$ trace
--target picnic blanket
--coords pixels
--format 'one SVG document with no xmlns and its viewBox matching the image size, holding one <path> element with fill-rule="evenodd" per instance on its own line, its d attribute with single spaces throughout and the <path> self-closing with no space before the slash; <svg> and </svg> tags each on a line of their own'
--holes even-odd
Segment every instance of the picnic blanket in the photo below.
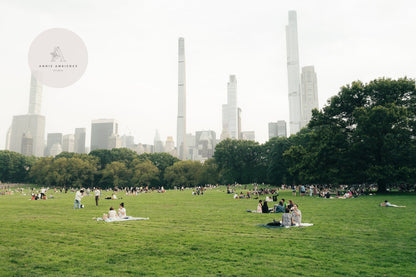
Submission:
<svg viewBox="0 0 416 277">
<path fill-rule="evenodd" d="M 284 228 L 301 227 L 307 227 L 315 225 L 311 223 L 302 223 L 301 225 L 295 226 L 297 225 L 293 226 L 273 226 L 265 224 L 257 225 L 261 227 L 272 228 Z"/>
<path fill-rule="evenodd" d="M 117 218 L 109 219 L 109 218 L 104 220 L 103 218 L 98 218 L 95 220 L 99 221 L 112 222 L 122 221 L 139 220 L 149 220 L 149 218 L 138 217 L 126 216 L 128 217 L 121 218 Z"/>
</svg>

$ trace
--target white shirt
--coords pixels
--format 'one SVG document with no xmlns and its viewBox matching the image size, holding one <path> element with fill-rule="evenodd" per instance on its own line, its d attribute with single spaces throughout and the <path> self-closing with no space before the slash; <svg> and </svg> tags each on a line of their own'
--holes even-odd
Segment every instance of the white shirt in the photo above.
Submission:
<svg viewBox="0 0 416 277">
<path fill-rule="evenodd" d="M 96 189 L 98 190 L 95 190 L 95 196 L 100 196 L 100 190 Z"/>
<path fill-rule="evenodd" d="M 108 217 L 112 219 L 116 218 L 117 214 L 115 210 L 110 210 L 108 214 L 110 216 Z"/>
<path fill-rule="evenodd" d="M 83 196 L 80 191 L 77 191 L 75 195 L 75 200 L 79 200 L 77 201 L 81 202 L 81 199 Z"/>
<path fill-rule="evenodd" d="M 126 217 L 126 209 L 124 208 L 119 208 L 118 211 L 118 216 L 121 217 Z"/>
</svg>

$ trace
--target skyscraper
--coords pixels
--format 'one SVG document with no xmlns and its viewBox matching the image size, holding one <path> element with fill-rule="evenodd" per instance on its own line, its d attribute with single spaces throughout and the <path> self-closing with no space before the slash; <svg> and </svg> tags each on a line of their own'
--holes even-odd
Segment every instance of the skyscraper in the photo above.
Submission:
<svg viewBox="0 0 416 277">
<path fill-rule="evenodd" d="M 286 36 L 287 58 L 288 84 L 289 110 L 289 124 L 290 134 L 296 134 L 301 128 L 302 115 L 301 102 L 301 95 L 299 63 L 298 45 L 297 22 L 297 18 L 296 11 L 289 11 L 289 23 L 286 27 Z"/>
<path fill-rule="evenodd" d="M 302 88 L 301 98 L 302 108 L 302 126 L 300 127 L 305 127 L 309 122 L 311 118 L 312 114 L 312 110 L 315 108 L 319 108 L 318 98 L 317 79 L 315 71 L 313 66 L 306 66 L 302 68 L 301 80 Z"/>
<path fill-rule="evenodd" d="M 77 128 L 75 129 L 74 144 L 74 152 L 77 153 L 81 154 L 86 153 L 85 145 L 86 139 L 86 128 Z"/>
<path fill-rule="evenodd" d="M 13 116 L 12 124 L 7 145 L 11 151 L 22 153 L 22 145 L 24 134 L 30 134 L 32 142 L 32 148 L 25 147 L 25 154 L 27 154 L 30 148 L 32 151 L 31 155 L 42 157 L 44 153 L 45 124 L 45 116 L 40 115 L 41 109 L 41 104 L 42 86 L 32 74 L 30 88 L 30 94 L 28 114 L 24 115 L 19 115 Z"/>
<path fill-rule="evenodd" d="M 186 159 L 187 155 L 186 154 L 187 150 L 186 141 L 186 83 L 185 60 L 185 51 L 184 38 L 179 38 L 178 43 L 178 104 L 177 127 L 177 150 L 179 159 Z"/>
<path fill-rule="evenodd" d="M 286 125 L 286 121 L 282 120 L 280 120 L 276 122 L 270 122 L 268 125 L 269 139 L 273 138 L 274 137 L 287 137 Z"/>
<path fill-rule="evenodd" d="M 29 114 L 40 114 L 41 112 L 42 89 L 42 87 L 41 83 L 37 81 L 37 80 L 32 73 L 31 80 L 30 90 L 29 109 Z"/>
<path fill-rule="evenodd" d="M 164 152 L 164 147 L 163 143 L 160 138 L 160 136 L 158 131 L 157 129 L 155 134 L 154 141 L 154 153 L 159 153 Z"/>
<path fill-rule="evenodd" d="M 75 146 L 75 138 L 74 134 L 68 134 L 63 136 L 62 149 L 63 152 L 74 152 Z"/>
<path fill-rule="evenodd" d="M 216 145 L 216 134 L 213 130 L 209 130 L 207 131 L 197 131 L 195 137 L 195 143 L 194 158 L 195 160 L 204 161 L 213 157 Z"/>
<path fill-rule="evenodd" d="M 237 81 L 235 75 L 230 75 L 229 80 L 227 84 L 227 104 L 222 104 L 222 125 L 223 129 L 221 135 L 222 139 L 229 138 L 233 139 L 237 139 L 240 137 L 239 132 L 241 128 L 241 122 L 239 122 L 239 116 L 241 112 L 237 106 Z M 224 136 L 229 135 L 226 137 Z"/>
<path fill-rule="evenodd" d="M 45 149 L 45 156 L 54 156 L 58 154 L 62 151 L 63 138 L 63 134 L 61 133 L 48 133 L 47 136 L 47 145 Z M 52 152 L 52 147 L 55 150 L 53 151 Z M 59 148 L 59 152 L 58 150 Z"/>
<path fill-rule="evenodd" d="M 91 130 L 91 151 L 98 149 L 106 149 L 110 150 L 115 147 L 121 147 L 121 139 L 117 138 L 118 134 L 118 122 L 113 119 L 99 119 L 92 121 Z M 120 144 L 120 146 L 117 145 Z"/>
</svg>

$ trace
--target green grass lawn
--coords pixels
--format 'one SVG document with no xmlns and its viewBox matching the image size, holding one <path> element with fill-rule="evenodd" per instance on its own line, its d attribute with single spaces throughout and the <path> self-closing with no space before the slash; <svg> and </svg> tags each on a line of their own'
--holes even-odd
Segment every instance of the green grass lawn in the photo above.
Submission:
<svg viewBox="0 0 416 277">
<path fill-rule="evenodd" d="M 100 205 L 96 208 L 93 195 L 82 198 L 85 209 L 73 210 L 74 193 L 56 194 L 55 199 L 30 201 L 28 196 L 17 194 L 0 196 L 0 276 L 123 276 L 151 275 L 156 276 L 279 276 L 283 275 L 311 276 L 416 276 L 416 195 L 365 196 L 353 199 L 325 199 L 309 197 L 292 197 L 290 191 L 280 193 L 279 198 L 292 199 L 299 204 L 303 222 L 314 223 L 312 227 L 270 229 L 257 226 L 281 218 L 280 214 L 261 214 L 247 213 L 245 209 L 255 209 L 258 201 L 254 199 L 234 199 L 222 188 L 209 190 L 202 196 L 192 196 L 190 191 L 168 191 L 163 194 L 151 193 L 132 196 L 118 195 L 122 200 L 100 200 Z M 113 205 L 115 209 L 123 200 L 129 216 L 150 217 L 147 221 L 106 222 L 93 220 L 92 217 L 99 217 Z M 386 199 L 395 204 L 406 205 L 406 208 L 384 208 L 377 205 Z"/>
</svg>

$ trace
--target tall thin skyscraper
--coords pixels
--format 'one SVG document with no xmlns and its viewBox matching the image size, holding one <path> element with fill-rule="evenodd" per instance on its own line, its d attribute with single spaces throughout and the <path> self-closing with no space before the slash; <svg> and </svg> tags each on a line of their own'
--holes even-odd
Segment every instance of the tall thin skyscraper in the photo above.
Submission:
<svg viewBox="0 0 416 277">
<path fill-rule="evenodd" d="M 289 11 L 289 23 L 286 27 L 286 36 L 287 58 L 288 82 L 289 110 L 289 124 L 290 134 L 296 134 L 301 128 L 302 115 L 301 102 L 301 95 L 299 63 L 298 45 L 297 22 L 297 18 L 296 11 Z"/>
<path fill-rule="evenodd" d="M 222 139 L 228 138 L 235 139 L 239 139 L 240 136 L 239 131 L 241 131 L 241 122 L 239 122 L 239 114 L 242 110 L 237 107 L 237 81 L 235 75 L 230 75 L 229 80 L 227 84 L 227 104 L 222 104 L 222 122 L 223 128 L 222 135 Z"/>
<path fill-rule="evenodd" d="M 177 150 L 179 159 L 186 159 L 187 157 L 186 152 L 187 154 L 186 137 L 186 88 L 185 55 L 185 51 L 184 38 L 179 38 L 178 43 L 178 104 L 177 127 Z"/>
<path fill-rule="evenodd" d="M 42 157 L 44 153 L 45 127 L 45 117 L 39 113 L 41 113 L 42 84 L 36 80 L 36 79 L 32 74 L 30 88 L 30 94 L 28 114 L 13 116 L 12 126 L 11 127 L 8 146 L 11 151 L 22 153 L 22 145 L 24 139 L 25 144 L 28 145 L 28 134 L 30 134 L 31 147 L 23 147 L 25 149 L 24 154 L 27 155 L 33 155 L 38 157 Z M 33 151 L 30 154 L 29 151 Z"/>
<path fill-rule="evenodd" d="M 40 82 L 35 78 L 33 74 L 32 73 L 31 79 L 30 90 L 29 109 L 29 114 L 40 114 L 41 112 L 42 89 L 42 86 Z"/>
<path fill-rule="evenodd" d="M 302 88 L 301 98 L 302 106 L 302 128 L 306 126 L 309 122 L 311 118 L 312 114 L 312 110 L 319 107 L 318 98 L 317 79 L 315 71 L 313 66 L 307 66 L 302 68 L 301 80 Z"/>
</svg>

